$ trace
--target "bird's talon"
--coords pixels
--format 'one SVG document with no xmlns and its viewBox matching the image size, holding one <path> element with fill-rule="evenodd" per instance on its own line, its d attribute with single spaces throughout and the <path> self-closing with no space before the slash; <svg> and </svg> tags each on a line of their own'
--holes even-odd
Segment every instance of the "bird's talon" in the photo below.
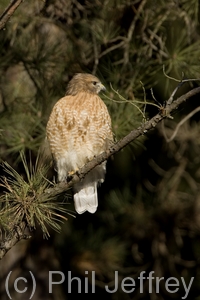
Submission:
<svg viewBox="0 0 200 300">
<path fill-rule="evenodd" d="M 78 168 L 72 171 L 69 171 L 67 177 L 68 179 L 68 177 L 71 178 L 76 174 L 78 173 L 79 169 Z"/>
</svg>

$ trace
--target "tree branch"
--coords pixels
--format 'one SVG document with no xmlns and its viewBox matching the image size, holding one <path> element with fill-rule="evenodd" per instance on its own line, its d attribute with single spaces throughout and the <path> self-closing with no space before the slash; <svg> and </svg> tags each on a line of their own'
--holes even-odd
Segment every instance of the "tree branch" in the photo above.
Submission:
<svg viewBox="0 0 200 300">
<path fill-rule="evenodd" d="M 179 105 L 195 95 L 200 93 L 200 86 L 183 95 L 176 100 L 170 104 L 167 100 L 167 105 L 160 110 L 159 113 L 139 127 L 130 132 L 129 134 L 117 142 L 112 145 L 109 149 L 96 157 L 85 165 L 72 176 L 67 178 L 68 182 L 65 182 L 57 184 L 52 188 L 46 190 L 45 193 L 49 193 L 53 196 L 64 192 L 68 190 L 71 186 L 84 178 L 87 173 L 107 159 L 114 154 L 118 152 L 130 143 L 136 139 L 140 136 L 146 134 L 150 130 L 156 127 L 158 123 L 162 120 L 167 117 L 169 118 L 171 113 L 176 109 L 177 109 Z M 171 101 L 171 97 L 168 99 Z"/>
<path fill-rule="evenodd" d="M 26 228 L 26 224 L 27 223 L 23 222 L 18 226 L 15 226 L 13 230 L 11 230 L 11 231 L 5 239 L 4 237 L 4 240 L 0 242 L 0 260 L 4 257 L 7 252 L 17 243 L 21 240 L 24 239 L 28 239 L 31 237 L 29 236 L 24 234 Z"/>
<path fill-rule="evenodd" d="M 24 0 L 12 0 L 9 5 L 5 10 L 0 17 L 0 31 L 3 28 L 18 7 L 23 1 Z"/>
</svg>

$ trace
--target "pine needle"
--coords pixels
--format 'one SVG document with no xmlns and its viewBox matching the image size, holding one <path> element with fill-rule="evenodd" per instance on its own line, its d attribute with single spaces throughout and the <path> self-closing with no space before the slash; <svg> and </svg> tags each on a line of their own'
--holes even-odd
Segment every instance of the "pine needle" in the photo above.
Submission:
<svg viewBox="0 0 200 300">
<path fill-rule="evenodd" d="M 57 196 L 53 197 L 43 192 L 52 185 L 45 177 L 49 168 L 45 166 L 38 168 L 32 164 L 28 165 L 24 153 L 20 153 L 21 158 L 25 172 L 25 178 L 15 170 L 6 162 L 3 163 L 3 167 L 6 174 L 6 177 L 1 178 L 1 182 L 0 186 L 4 188 L 7 191 L 0 197 L 0 201 L 2 208 L 0 214 L 0 221 L 2 226 L 5 222 L 2 221 L 7 219 L 7 229 L 15 224 L 12 223 L 19 224 L 25 220 L 28 227 L 35 229 L 37 224 L 40 226 L 45 237 L 49 237 L 49 232 L 48 228 L 50 227 L 56 231 L 59 232 L 61 228 L 59 224 L 68 219 L 64 216 L 67 212 L 63 202 L 56 202 Z"/>
</svg>

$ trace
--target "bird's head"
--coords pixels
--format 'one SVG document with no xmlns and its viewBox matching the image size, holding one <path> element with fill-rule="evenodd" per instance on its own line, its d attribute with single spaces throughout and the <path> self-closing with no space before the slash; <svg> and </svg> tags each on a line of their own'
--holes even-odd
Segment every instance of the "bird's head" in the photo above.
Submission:
<svg viewBox="0 0 200 300">
<path fill-rule="evenodd" d="M 97 77 L 91 74 L 83 73 L 77 73 L 70 81 L 68 84 L 67 88 L 66 95 L 75 95 L 79 92 L 88 92 L 93 94 L 97 94 L 101 91 L 105 91 L 106 89 L 105 87 L 100 81 Z"/>
</svg>

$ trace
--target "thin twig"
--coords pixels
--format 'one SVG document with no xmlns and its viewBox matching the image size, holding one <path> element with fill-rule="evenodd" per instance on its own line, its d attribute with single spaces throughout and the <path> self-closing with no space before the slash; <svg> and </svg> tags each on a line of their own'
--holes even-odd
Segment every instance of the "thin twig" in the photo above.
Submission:
<svg viewBox="0 0 200 300">
<path fill-rule="evenodd" d="M 7 8 L 5 10 L 0 17 L 0 30 L 5 27 L 5 25 L 13 14 L 18 7 L 23 1 L 24 0 L 15 0 L 11 1 Z"/>
<path fill-rule="evenodd" d="M 124 40 L 123 40 L 117 44 L 110 47 L 106 49 L 106 50 L 99 54 L 99 58 L 103 58 L 102 57 L 110 52 L 115 50 L 123 46 L 124 46 Z"/>
<path fill-rule="evenodd" d="M 189 82 L 193 82 L 200 81 L 200 78 L 191 78 L 183 79 L 184 73 L 182 73 L 182 78 L 181 80 L 168 75 L 165 71 L 165 65 L 163 65 L 163 73 L 165 76 L 166 77 L 171 80 L 181 83 L 183 82 L 184 83 Z"/>
<path fill-rule="evenodd" d="M 181 81 L 177 86 L 172 93 L 170 97 L 167 101 L 167 105 L 169 105 L 173 102 L 174 98 L 175 95 L 178 90 L 184 83 L 184 81 Z"/>
<path fill-rule="evenodd" d="M 128 31 L 127 37 L 125 45 L 124 58 L 124 65 L 126 65 L 129 61 L 129 53 L 130 43 L 132 39 L 133 34 L 135 29 L 136 22 L 137 22 L 144 7 L 147 1 L 148 0 L 143 0 L 140 4 L 140 5 L 137 11 L 135 11 L 136 15 L 134 17 L 133 21 L 132 21 Z"/>
<path fill-rule="evenodd" d="M 99 57 L 98 52 L 96 39 L 94 33 L 92 32 L 93 47 L 94 51 L 94 65 L 93 67 L 92 74 L 95 74 L 96 73 L 97 67 L 99 63 Z"/>
<path fill-rule="evenodd" d="M 171 137 L 169 139 L 166 135 L 165 131 L 163 130 L 164 135 L 165 139 L 168 143 L 172 141 L 175 137 L 177 135 L 178 131 L 183 124 L 195 114 L 200 111 L 200 106 L 198 107 L 191 112 L 178 123 Z"/>
<path fill-rule="evenodd" d="M 171 95 L 169 99 L 167 100 L 166 105 L 167 106 L 168 106 L 173 102 L 175 94 L 176 94 L 178 90 L 184 83 L 189 82 L 193 82 L 200 81 L 200 79 L 199 78 L 195 79 L 183 79 L 184 75 L 183 73 L 182 75 L 182 79 L 177 79 L 166 74 L 165 69 L 165 65 L 163 65 L 163 74 L 169 79 L 174 81 L 179 82 L 179 83 L 174 90 Z"/>
</svg>

